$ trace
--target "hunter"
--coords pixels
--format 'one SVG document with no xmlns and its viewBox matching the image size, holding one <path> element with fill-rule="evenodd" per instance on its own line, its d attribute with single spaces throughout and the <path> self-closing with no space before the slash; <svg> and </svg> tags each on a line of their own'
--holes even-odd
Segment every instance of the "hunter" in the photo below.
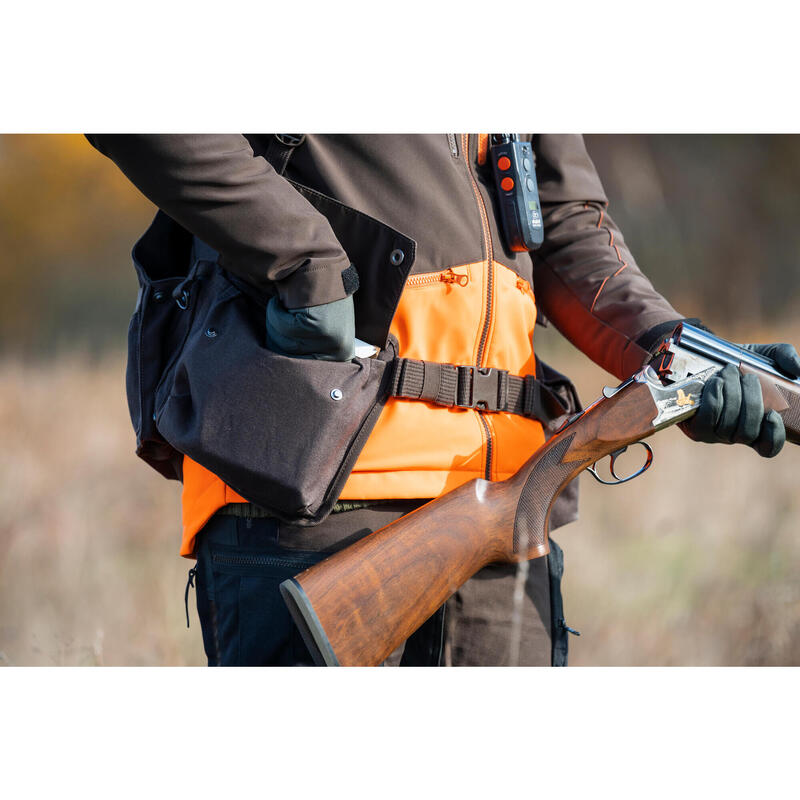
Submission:
<svg viewBox="0 0 800 800">
<path fill-rule="evenodd" d="M 182 458 L 183 556 L 198 560 L 189 577 L 196 581 L 198 611 L 209 665 L 303 665 L 312 661 L 279 595 L 278 586 L 286 578 L 472 478 L 503 480 L 514 474 L 552 430 L 558 415 L 576 410 L 577 400 L 568 380 L 535 358 L 535 323 L 546 319 L 589 358 L 622 381 L 643 365 L 661 340 L 685 317 L 668 303 L 642 274 L 609 213 L 606 195 L 580 135 L 519 135 L 532 152 L 502 186 L 511 198 L 520 182 L 539 195 L 524 195 L 543 225 L 544 241 L 534 249 L 511 249 L 505 224 L 493 157 L 493 137 L 483 134 L 393 135 L 92 135 L 88 137 L 160 210 L 165 243 L 176 230 L 192 237 L 192 258 L 209 258 L 266 299 L 266 346 L 293 359 L 353 359 L 357 338 L 382 350 L 391 337 L 401 357 L 433 365 L 459 365 L 459 385 L 446 385 L 447 370 L 430 367 L 388 399 L 328 518 L 308 527 L 281 521 L 239 495 L 210 470 L 186 456 Z M 470 580 L 386 662 L 401 665 L 508 665 L 516 566 L 493 563 Z M 727 368 L 706 386 L 699 411 L 683 428 L 694 441 L 748 444 L 764 457 L 776 456 L 785 441 L 783 422 L 775 412 L 764 413 L 759 383 Z M 560 590 L 563 557 L 556 545 L 548 557 L 530 562 L 522 609 L 521 665 L 566 665 L 567 631 Z M 790 345 L 758 345 L 786 371 L 800 377 L 800 359 Z M 513 399 L 496 390 L 510 376 L 529 377 L 538 390 Z M 561 496 L 550 529 L 576 518 L 576 493 Z M 562 400 L 555 410 L 541 399 L 550 393 Z M 495 381 L 481 403 L 473 402 L 490 380 Z M 145 343 L 140 356 L 144 363 L 156 351 Z M 290 441 L 291 429 L 274 434 Z"/>
</svg>

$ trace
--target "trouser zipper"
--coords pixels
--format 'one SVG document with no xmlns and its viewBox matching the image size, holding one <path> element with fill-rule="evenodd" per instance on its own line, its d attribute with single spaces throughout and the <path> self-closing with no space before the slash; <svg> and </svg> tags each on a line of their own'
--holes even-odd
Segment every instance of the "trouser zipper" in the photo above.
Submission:
<svg viewBox="0 0 800 800">
<path fill-rule="evenodd" d="M 484 319 L 479 341 L 476 364 L 480 366 L 485 366 L 486 354 L 489 334 L 491 327 L 494 302 L 494 269 L 492 240 L 487 209 L 471 168 L 469 152 L 469 134 L 462 134 L 462 150 L 464 154 L 468 174 L 477 203 L 480 216 L 487 258 L 487 286 L 486 301 L 484 309 Z M 478 411 L 484 430 L 487 442 L 485 467 L 484 472 L 486 480 L 491 480 L 493 452 L 493 439 L 491 429 L 482 412 Z"/>
<path fill-rule="evenodd" d="M 190 588 L 195 588 L 194 580 L 197 573 L 197 567 L 192 567 L 188 573 L 188 579 L 185 591 L 185 607 L 187 624 L 187 628 L 190 628 L 190 622 L 188 604 L 189 592 Z"/>
<path fill-rule="evenodd" d="M 253 567 L 276 567 L 290 569 L 306 569 L 310 563 L 295 559 L 266 556 L 251 554 L 230 554 L 212 553 L 212 563 L 230 566 Z"/>
</svg>

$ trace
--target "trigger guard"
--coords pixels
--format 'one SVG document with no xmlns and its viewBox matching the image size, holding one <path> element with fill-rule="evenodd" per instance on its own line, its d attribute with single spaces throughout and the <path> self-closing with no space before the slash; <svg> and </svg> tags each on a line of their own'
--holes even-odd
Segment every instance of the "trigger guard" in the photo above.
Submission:
<svg viewBox="0 0 800 800">
<path fill-rule="evenodd" d="M 593 476 L 599 482 L 605 485 L 618 485 L 630 481 L 644 473 L 651 466 L 654 454 L 652 448 L 645 441 L 638 441 L 632 444 L 638 444 L 645 448 L 647 455 L 645 463 L 636 471 L 627 477 L 621 478 L 617 474 L 615 470 L 616 459 L 627 450 L 629 446 L 626 446 L 609 454 L 611 459 L 610 468 L 611 473 L 616 481 L 607 481 L 600 477 L 596 470 L 596 463 L 587 469 Z"/>
</svg>

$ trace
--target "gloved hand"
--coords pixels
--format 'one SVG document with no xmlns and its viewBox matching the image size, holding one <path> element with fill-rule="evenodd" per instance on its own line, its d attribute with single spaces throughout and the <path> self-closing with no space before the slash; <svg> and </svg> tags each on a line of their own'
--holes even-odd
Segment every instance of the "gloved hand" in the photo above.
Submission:
<svg viewBox="0 0 800 800">
<path fill-rule="evenodd" d="M 785 429 L 781 417 L 773 410 L 764 413 L 763 399 L 760 383 L 754 374 L 742 375 L 734 365 L 727 365 L 706 383 L 697 412 L 688 421 L 679 424 L 683 431 L 692 439 L 699 442 L 732 444 L 742 443 L 752 447 L 763 457 L 773 457 L 779 453 L 785 442 Z M 788 344 L 750 344 L 741 346 L 752 352 L 769 357 L 790 377 L 800 377 L 800 357 L 794 347 Z"/>
<path fill-rule="evenodd" d="M 323 305 L 294 309 L 286 309 L 277 296 L 271 298 L 267 305 L 266 319 L 267 347 L 277 353 L 292 357 L 334 361 L 348 361 L 354 357 L 355 337 L 355 325 L 353 299 L 351 295 L 340 300 Z"/>
<path fill-rule="evenodd" d="M 800 377 L 800 357 L 794 346 L 786 343 L 780 343 L 778 344 L 745 344 L 740 346 L 749 351 L 773 360 L 778 368 L 793 378 Z"/>
</svg>

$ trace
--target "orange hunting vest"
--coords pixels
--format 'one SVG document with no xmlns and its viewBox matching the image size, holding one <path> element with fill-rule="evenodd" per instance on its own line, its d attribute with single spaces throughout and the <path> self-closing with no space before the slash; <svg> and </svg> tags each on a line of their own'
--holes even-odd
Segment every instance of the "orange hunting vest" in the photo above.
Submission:
<svg viewBox="0 0 800 800">
<path fill-rule="evenodd" d="M 340 496 L 349 500 L 433 498 L 476 477 L 502 481 L 513 474 L 545 440 L 542 425 L 538 421 L 515 414 L 481 412 L 472 409 L 450 408 L 416 400 L 389 398 Z M 438 362 L 494 367 L 516 375 L 534 375 L 535 363 L 532 340 L 536 318 L 535 298 L 529 283 L 503 264 L 484 261 L 452 266 L 442 271 L 411 275 L 407 280 L 390 331 L 398 339 L 400 357 Z M 181 555 L 192 556 L 196 535 L 215 512 L 228 503 L 247 502 L 211 472 L 185 456 L 183 474 L 183 537 Z"/>
</svg>

